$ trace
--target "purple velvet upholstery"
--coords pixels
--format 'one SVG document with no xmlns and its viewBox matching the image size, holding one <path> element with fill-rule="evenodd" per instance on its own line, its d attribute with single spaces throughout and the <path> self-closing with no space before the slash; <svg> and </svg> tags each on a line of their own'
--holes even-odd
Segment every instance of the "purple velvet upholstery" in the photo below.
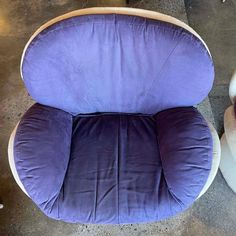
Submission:
<svg viewBox="0 0 236 236">
<path fill-rule="evenodd" d="M 170 109 L 153 115 L 106 113 L 82 115 L 73 117 L 67 112 L 37 104 L 28 110 L 22 119 L 17 130 L 14 143 L 14 157 L 19 176 L 26 190 L 32 199 L 41 209 L 48 216 L 70 222 L 95 223 L 132 223 L 156 221 L 172 216 L 190 206 L 196 198 L 205 184 L 211 166 L 212 152 L 212 140 L 210 131 L 205 121 L 195 108 L 191 107 Z"/>
<path fill-rule="evenodd" d="M 116 112 L 152 114 L 170 108 L 182 106 L 192 106 L 202 101 L 207 95 L 213 83 L 214 71 L 211 59 L 205 47 L 199 39 L 184 29 L 168 23 L 139 17 L 111 14 L 113 15 L 90 15 L 75 17 L 57 23 L 44 30 L 32 41 L 27 50 L 23 62 L 22 71 L 25 84 L 31 96 L 39 103 L 61 109 L 73 114 L 101 112 Z"/>
<path fill-rule="evenodd" d="M 63 184 L 70 156 L 70 151 L 72 128 L 72 118 L 70 114 L 57 109 L 35 104 L 25 113 L 18 126 L 14 142 L 14 154 L 17 171 L 24 186 L 28 193 L 45 214 L 49 215 L 52 210 L 57 211 L 59 194 Z"/>
<path fill-rule="evenodd" d="M 50 217 L 70 222 L 93 223 L 132 223 L 156 221 L 172 216 L 182 211 L 192 204 L 205 184 L 211 166 L 212 152 L 212 138 L 206 122 L 193 106 L 205 98 L 212 86 L 214 74 L 213 64 L 207 50 L 199 39 L 184 29 L 168 23 L 139 17 L 111 14 L 113 15 L 91 15 L 75 17 L 61 21 L 42 31 L 29 45 L 26 51 L 22 66 L 23 79 L 30 94 L 35 100 L 43 105 L 36 104 L 27 111 L 19 124 L 14 141 L 14 155 L 17 172 L 28 194 L 41 210 Z"/>
</svg>

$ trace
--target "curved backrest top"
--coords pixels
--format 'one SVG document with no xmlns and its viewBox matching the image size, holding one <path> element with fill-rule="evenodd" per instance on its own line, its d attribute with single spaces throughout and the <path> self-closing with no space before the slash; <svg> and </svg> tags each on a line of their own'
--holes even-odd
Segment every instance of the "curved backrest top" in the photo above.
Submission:
<svg viewBox="0 0 236 236">
<path fill-rule="evenodd" d="M 151 11 L 127 8 L 92 8 L 75 11 L 51 20 L 37 30 L 30 39 L 24 50 L 21 63 L 21 69 L 22 77 L 31 96 L 39 103 L 62 109 L 73 114 L 101 112 L 154 113 L 171 107 L 195 105 L 203 100 L 207 95 L 212 85 L 214 77 L 214 70 L 212 60 L 208 49 L 203 41 L 197 33 L 184 23 L 172 17 Z"/>
</svg>

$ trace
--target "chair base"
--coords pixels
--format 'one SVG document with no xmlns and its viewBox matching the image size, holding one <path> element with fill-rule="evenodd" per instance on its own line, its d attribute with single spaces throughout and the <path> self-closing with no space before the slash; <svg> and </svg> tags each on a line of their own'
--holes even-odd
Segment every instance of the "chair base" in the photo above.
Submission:
<svg viewBox="0 0 236 236">
<path fill-rule="evenodd" d="M 229 148 L 226 138 L 225 134 L 223 134 L 223 136 L 221 138 L 221 150 L 222 150 L 221 154 L 220 169 L 223 176 L 229 187 L 236 193 L 236 170 L 235 172 L 236 166 L 236 162 Z"/>
</svg>

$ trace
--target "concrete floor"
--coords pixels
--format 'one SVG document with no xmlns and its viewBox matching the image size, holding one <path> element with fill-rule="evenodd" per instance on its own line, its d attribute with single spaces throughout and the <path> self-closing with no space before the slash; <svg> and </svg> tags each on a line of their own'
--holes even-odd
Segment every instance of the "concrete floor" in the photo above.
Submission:
<svg viewBox="0 0 236 236">
<path fill-rule="evenodd" d="M 230 102 L 228 96 L 228 87 L 231 75 L 236 68 L 236 0 L 227 0 L 223 3 L 219 0 L 211 1 L 189 0 L 185 0 L 187 14 L 189 23 L 202 37 L 208 45 L 214 60 L 216 74 L 215 79 L 214 86 L 209 96 L 210 101 L 215 120 L 217 131 L 221 135 L 223 131 L 223 116 L 225 109 L 229 106 Z"/>
<path fill-rule="evenodd" d="M 206 194 L 194 203 L 192 207 L 178 216 L 165 221 L 149 224 L 113 226 L 69 224 L 52 220 L 43 215 L 32 202 L 23 193 L 16 184 L 11 174 L 7 160 L 7 146 L 9 137 L 13 128 L 22 115 L 33 102 L 28 95 L 20 78 L 19 67 L 21 53 L 26 42 L 35 29 L 48 20 L 56 16 L 75 9 L 100 5 L 114 4 L 119 5 L 119 0 L 115 1 L 83 0 L 84 1 L 54 0 L 47 1 L 43 0 L 24 1 L 20 0 L 0 0 L 0 191 L 5 207 L 0 212 L 0 236 L 11 235 L 17 236 L 22 235 L 50 235 L 102 235 L 123 235 L 127 236 L 136 235 L 140 236 L 145 235 L 178 235 L 187 236 L 191 235 L 198 236 L 211 235 L 230 236 L 236 235 L 236 195 L 230 190 L 219 172 L 214 182 Z M 236 26 L 236 0 L 228 0 L 223 4 L 217 0 L 211 1 L 203 0 L 186 1 L 180 0 L 175 1 L 169 0 L 129 0 L 129 6 L 149 9 L 158 11 L 172 15 L 188 23 L 197 30 L 207 43 L 212 53 L 216 67 L 216 81 L 209 98 L 218 132 L 222 133 L 222 115 L 229 102 L 227 90 L 230 75 L 235 67 L 236 57 L 236 36 L 235 32 Z M 203 104 L 201 109 L 207 113 L 209 104 Z"/>
</svg>

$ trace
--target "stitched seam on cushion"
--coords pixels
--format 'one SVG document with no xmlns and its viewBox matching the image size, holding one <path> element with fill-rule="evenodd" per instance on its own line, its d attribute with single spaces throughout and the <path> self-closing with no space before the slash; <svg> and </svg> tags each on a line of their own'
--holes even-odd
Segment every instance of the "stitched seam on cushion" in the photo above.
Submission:
<svg viewBox="0 0 236 236">
<path fill-rule="evenodd" d="M 118 225 L 120 222 L 120 218 L 119 213 L 120 215 L 119 211 L 120 213 L 119 206 L 120 208 L 119 203 L 119 179 L 120 175 L 119 177 L 120 166 L 119 166 L 121 150 L 120 151 L 121 145 L 121 141 L 120 143 L 121 137 L 121 115 L 119 115 L 119 119 L 118 132 L 118 140 L 117 144 L 118 142 L 117 153 L 117 177 L 116 175 L 117 181 L 117 221 Z"/>
<path fill-rule="evenodd" d="M 161 153 L 159 141 L 158 136 L 158 129 L 157 124 L 157 120 L 155 117 L 156 125 L 156 140 L 159 150 L 160 157 L 161 163 L 163 174 L 163 176 L 165 180 L 167 185 L 167 189 L 170 194 L 170 195 L 174 201 L 178 203 L 178 204 L 181 208 L 181 210 L 184 205 L 181 200 L 178 199 L 169 188 L 168 179 L 166 178 L 165 169 L 163 167 L 163 162 Z M 171 210 L 172 212 L 172 209 Z"/>
<path fill-rule="evenodd" d="M 58 207 L 57 205 L 58 210 L 57 208 L 58 212 L 58 218 L 61 219 L 60 216 L 60 211 L 59 206 L 60 204 L 58 203 L 60 196 L 63 200 L 64 196 L 64 183 L 65 179 L 68 169 L 71 159 L 71 146 L 72 140 L 73 124 L 73 117 L 72 115 L 68 113 L 71 117 L 70 116 L 71 120 L 71 136 L 70 143 L 68 148 L 69 152 L 69 158 L 66 168 L 63 179 L 62 184 L 59 191 L 56 199 L 54 203 L 57 201 Z M 63 190 L 62 197 L 61 195 L 62 189 Z M 53 203 L 52 207 L 54 205 Z"/>
<path fill-rule="evenodd" d="M 148 88 L 147 90 L 143 96 L 143 105 L 145 101 L 145 99 L 150 91 L 153 89 L 153 85 L 157 78 L 157 77 L 161 78 L 162 76 L 162 72 L 164 69 L 168 61 L 174 52 L 181 41 L 181 39 L 179 39 L 176 43 L 175 45 L 166 58 L 161 67 L 158 73 L 155 78 L 154 78 L 150 84 L 149 90 Z M 183 32 L 183 31 L 184 30 L 180 31 Z"/>
<path fill-rule="evenodd" d="M 93 217 L 93 222 L 96 222 L 97 209 L 97 205 L 98 191 L 98 171 L 96 173 L 96 177 L 95 186 L 94 185 L 95 189 L 95 195 L 93 205 L 93 215 L 92 213 Z M 96 161 L 97 166 L 96 167 L 97 171 L 98 169 L 98 164 Z"/>
</svg>

